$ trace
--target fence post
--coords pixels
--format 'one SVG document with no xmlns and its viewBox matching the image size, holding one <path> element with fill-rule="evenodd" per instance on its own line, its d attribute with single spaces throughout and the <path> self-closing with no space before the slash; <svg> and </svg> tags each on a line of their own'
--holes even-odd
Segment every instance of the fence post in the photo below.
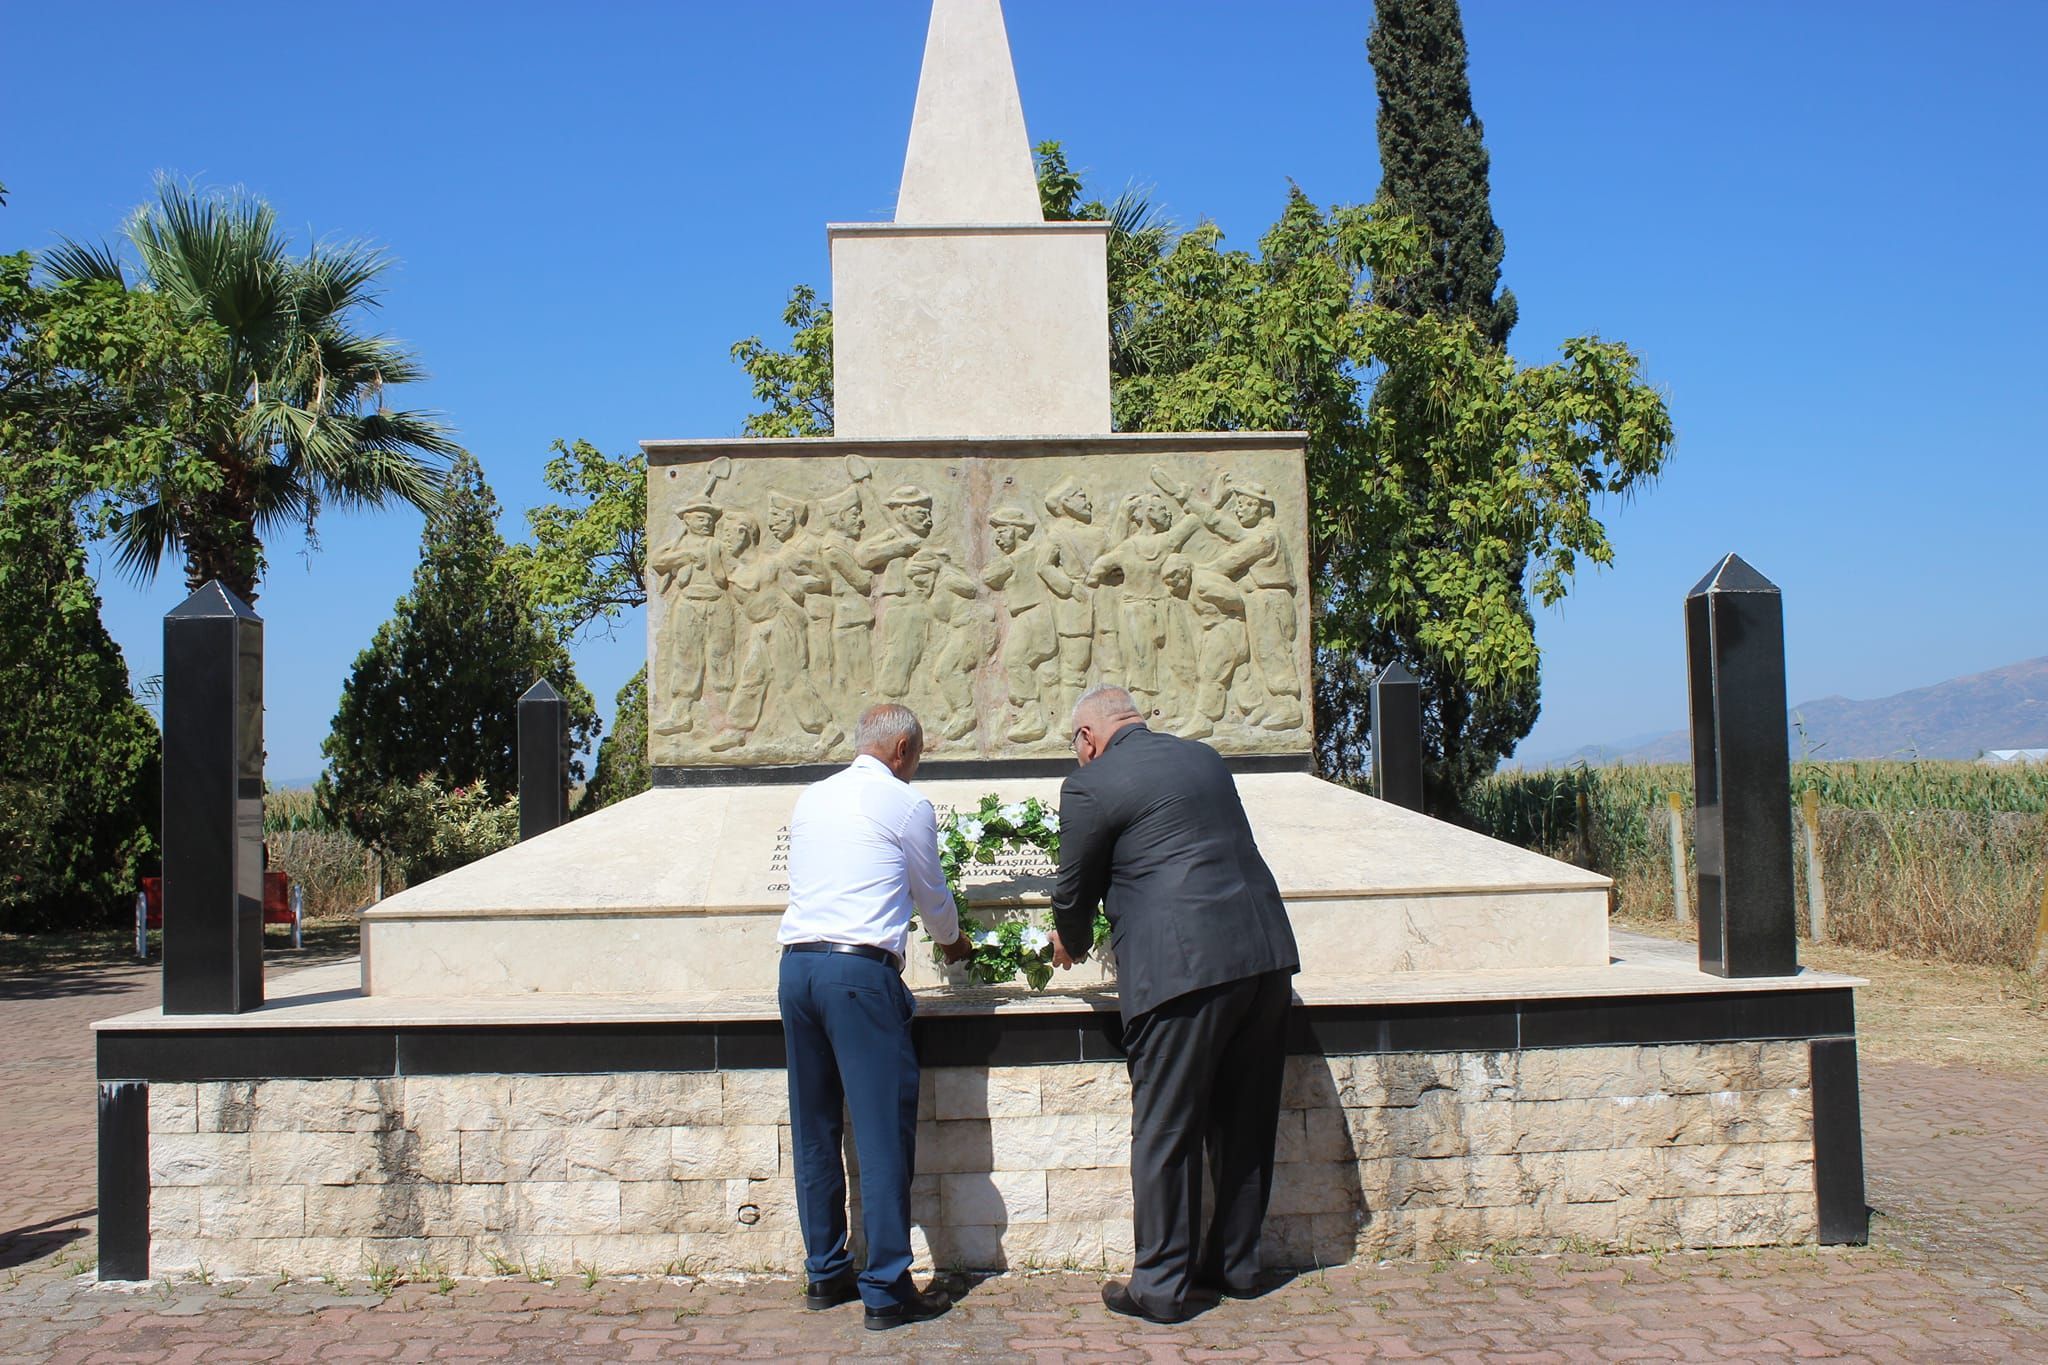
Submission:
<svg viewBox="0 0 2048 1365">
<path fill-rule="evenodd" d="M 1673 791 L 1667 794 L 1668 810 L 1668 831 L 1674 900 L 1674 918 L 1681 924 L 1688 922 L 1691 917 L 1688 901 L 1687 872 L 1683 823 L 1683 801 L 1680 792 Z"/>
<path fill-rule="evenodd" d="M 2048 875 L 2044 875 L 2044 884 L 2030 973 L 2037 979 L 2048 979 Z"/>
<path fill-rule="evenodd" d="M 1801 795 L 1801 806 L 1807 881 L 1810 931 L 1813 942 L 1822 943 L 1827 941 L 1826 912 L 1823 867 L 1820 844 L 1819 791 L 1809 786 Z"/>
<path fill-rule="evenodd" d="M 1694 587 L 1685 603 L 1694 781 L 1700 969 L 1708 974 L 1736 978 L 1788 976 L 1797 973 L 1796 902 L 1789 808 L 1791 804 L 1782 597 L 1778 588 L 1732 553 Z"/>
</svg>

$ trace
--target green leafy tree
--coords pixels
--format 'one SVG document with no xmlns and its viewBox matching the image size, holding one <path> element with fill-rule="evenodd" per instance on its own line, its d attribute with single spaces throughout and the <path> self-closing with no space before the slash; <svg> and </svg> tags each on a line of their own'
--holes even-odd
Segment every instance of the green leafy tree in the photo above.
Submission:
<svg viewBox="0 0 2048 1365">
<path fill-rule="evenodd" d="M 746 417 L 744 429 L 748 436 L 781 437 L 829 435 L 832 431 L 832 318 L 830 306 L 819 302 L 813 287 L 801 284 L 792 290 L 781 319 L 792 335 L 789 351 L 775 351 L 755 335 L 734 344 L 731 354 L 752 380 L 753 396 L 764 408 Z"/>
<path fill-rule="evenodd" d="M 531 509 L 526 515 L 533 543 L 512 546 L 507 559 L 537 610 L 565 641 L 594 627 L 609 632 L 627 611 L 645 605 L 646 461 L 640 454 L 610 458 L 586 441 L 555 441 L 543 475 L 547 487 L 567 500 Z"/>
<path fill-rule="evenodd" d="M 648 790 L 653 782 L 648 747 L 648 670 L 644 664 L 616 694 L 614 719 L 610 730 L 600 745 L 589 784 L 578 807 L 578 814 L 596 810 Z"/>
<path fill-rule="evenodd" d="M 1491 214 L 1489 181 L 1490 161 L 1483 143 L 1483 127 L 1473 108 L 1467 69 L 1467 51 L 1458 0 L 1376 0 L 1367 49 L 1375 74 L 1379 104 L 1377 129 L 1382 178 L 1378 198 L 1416 223 L 1424 233 L 1421 259 L 1379 292 L 1382 303 L 1412 315 L 1469 319 L 1493 346 L 1504 349 L 1519 312 L 1513 294 L 1500 288 L 1500 269 L 1505 253 L 1504 236 Z"/>
<path fill-rule="evenodd" d="M 203 193 L 164 179 L 153 202 L 130 219 L 126 237 L 141 265 L 135 290 L 158 295 L 187 325 L 206 325 L 219 343 L 189 361 L 174 386 L 182 398 L 158 419 L 165 436 L 150 467 L 125 471 L 122 508 L 109 527 L 121 564 L 142 578 L 153 577 L 166 555 L 182 555 L 189 587 L 217 578 L 247 601 L 254 601 L 264 567 L 263 536 L 295 526 L 311 540 L 322 509 L 376 507 L 396 501 L 430 509 L 441 492 L 444 461 L 457 451 L 446 429 L 428 413 L 388 408 L 387 389 L 424 377 L 415 359 L 394 341 L 358 330 L 357 316 L 375 305 L 387 257 L 363 243 L 316 244 L 303 256 L 293 255 L 269 205 L 244 193 Z M 44 264 L 58 279 L 126 285 L 126 271 L 115 249 L 71 243 L 45 254 Z"/>
<path fill-rule="evenodd" d="M 558 633 L 536 615 L 496 528 L 498 506 L 473 456 L 459 454 L 449 475 L 447 492 L 428 515 L 412 587 L 355 662 L 324 748 L 328 768 L 318 788 L 321 805 L 360 839 L 387 851 L 403 849 L 407 837 L 392 788 L 413 788 L 424 775 L 449 794 L 476 786 L 502 795 L 517 791 L 517 698 L 538 678 L 547 678 L 567 702 L 569 748 L 582 751 L 599 728 L 589 692 L 576 680 L 569 655 Z"/>
<path fill-rule="evenodd" d="M 609 632 L 627 611 L 645 605 L 646 463 L 643 455 L 610 458 L 581 439 L 567 445 L 558 440 L 543 476 L 549 488 L 566 499 L 527 512 L 533 544 L 512 547 L 509 559 L 537 610 L 564 641 L 595 627 Z M 599 747 L 590 783 L 576 809 L 581 814 L 647 790 L 652 781 L 648 756 L 646 673 L 644 665 L 618 694 L 614 723 Z"/>
<path fill-rule="evenodd" d="M 155 851 L 161 750 L 154 718 L 132 698 L 126 662 L 101 622 L 99 598 L 87 570 L 80 519 L 111 470 L 153 439 L 128 400 L 207 341 L 184 334 L 158 307 L 130 300 L 118 289 L 95 285 L 37 286 L 28 254 L 0 257 L 0 646 L 10 661 L 0 679 L 0 860 L 0 926 L 11 930 L 67 928 L 119 920 L 128 908 L 144 865 Z"/>
</svg>

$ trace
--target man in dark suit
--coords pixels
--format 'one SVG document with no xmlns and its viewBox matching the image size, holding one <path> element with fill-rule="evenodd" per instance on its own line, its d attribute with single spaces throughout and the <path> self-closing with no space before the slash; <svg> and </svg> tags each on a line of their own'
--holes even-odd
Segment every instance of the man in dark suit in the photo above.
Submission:
<svg viewBox="0 0 2048 1365">
<path fill-rule="evenodd" d="M 1133 1103 L 1132 1167 L 1135 1261 L 1130 1282 L 1105 1285 L 1102 1299 L 1113 1311 L 1160 1322 L 1178 1322 L 1198 1311 L 1207 1291 L 1247 1297 L 1257 1292 L 1260 1232 L 1271 1188 L 1292 973 L 1299 971 L 1299 956 L 1275 879 L 1260 855 L 1227 766 L 1208 745 L 1148 730 L 1126 691 L 1106 685 L 1087 692 L 1075 707 L 1073 742 L 1081 766 L 1062 787 L 1060 864 L 1054 897 L 1056 964 L 1069 967 L 1089 951 L 1095 907 L 1103 903 L 1110 922 Z M 1215 1185 L 1212 1211 L 1203 1180 L 1205 1154 Z"/>
</svg>

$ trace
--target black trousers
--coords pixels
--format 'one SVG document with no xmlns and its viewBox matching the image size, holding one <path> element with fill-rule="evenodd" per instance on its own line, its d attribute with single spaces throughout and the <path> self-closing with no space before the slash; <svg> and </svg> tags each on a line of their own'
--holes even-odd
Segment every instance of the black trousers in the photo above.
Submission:
<svg viewBox="0 0 2048 1365">
<path fill-rule="evenodd" d="M 1133 1090 L 1132 1167 L 1135 1257 L 1129 1292 L 1141 1306 L 1161 1314 L 1179 1311 L 1198 1279 L 1236 1289 L 1249 1289 L 1259 1272 L 1259 1234 L 1271 1192 L 1292 973 L 1279 971 L 1200 990 L 1168 1001 L 1127 1023 L 1123 1035 Z M 1204 1178 L 1205 1157 L 1214 1197 Z"/>
</svg>

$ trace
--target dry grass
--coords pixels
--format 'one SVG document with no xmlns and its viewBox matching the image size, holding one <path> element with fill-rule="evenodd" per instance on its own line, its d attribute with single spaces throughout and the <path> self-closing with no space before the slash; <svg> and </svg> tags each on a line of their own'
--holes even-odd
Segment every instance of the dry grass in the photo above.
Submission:
<svg viewBox="0 0 2048 1365">
<path fill-rule="evenodd" d="M 1818 791 L 1828 936 L 1832 942 L 1960 963 L 2019 969 L 2030 961 L 2048 861 L 2048 767 L 1994 768 L 1965 763 L 1865 763 L 1794 765 L 1792 789 Z M 1673 912 L 1668 796 L 1680 795 L 1687 885 L 1693 884 L 1690 770 L 1682 764 L 1504 773 L 1480 786 L 1473 813 L 1486 833 L 1598 870 L 1614 878 L 1617 913 L 1630 919 L 1669 923 Z M 1795 857 L 1796 894 L 1803 919 L 1807 903 L 1804 858 Z"/>
<path fill-rule="evenodd" d="M 2013 1074 L 2048 1076 L 2048 987 L 2015 969 L 1928 960 L 1879 950 L 1801 942 L 1800 957 L 1805 966 L 1865 978 L 1869 984 L 1856 990 L 1859 1055 L 1865 1060 L 1905 1060 L 1940 1065 L 1960 1065 Z M 1617 920 L 1621 927 L 1666 938 L 1690 939 L 1692 932 L 1669 921 Z"/>
</svg>

